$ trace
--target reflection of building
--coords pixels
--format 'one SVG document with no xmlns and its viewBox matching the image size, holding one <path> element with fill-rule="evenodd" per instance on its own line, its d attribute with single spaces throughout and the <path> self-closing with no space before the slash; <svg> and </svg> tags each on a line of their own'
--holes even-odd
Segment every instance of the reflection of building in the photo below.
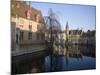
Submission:
<svg viewBox="0 0 100 75">
<path fill-rule="evenodd" d="M 80 47 L 77 45 L 71 45 L 73 46 L 68 46 L 68 51 L 69 57 L 73 57 L 80 58 L 82 57 L 82 53 Z"/>
<path fill-rule="evenodd" d="M 42 12 L 34 8 L 29 5 L 27 5 L 27 3 L 23 1 L 18 1 L 12 0 L 11 9 L 11 37 L 12 45 L 12 49 L 15 50 L 17 46 L 22 45 L 20 46 L 25 45 L 31 45 L 31 44 L 33 45 L 38 43 L 38 44 L 42 43 L 41 44 L 44 42 L 45 38 L 44 36 L 45 36 L 44 34 L 44 32 L 45 34 L 44 29 L 45 31 L 44 26 L 45 28 L 44 24 L 43 17 L 41 13 Z"/>
</svg>

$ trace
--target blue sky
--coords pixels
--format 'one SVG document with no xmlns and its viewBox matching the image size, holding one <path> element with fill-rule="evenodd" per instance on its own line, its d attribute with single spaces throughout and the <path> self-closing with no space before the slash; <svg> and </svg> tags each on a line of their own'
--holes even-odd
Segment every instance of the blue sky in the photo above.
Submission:
<svg viewBox="0 0 100 75">
<path fill-rule="evenodd" d="M 81 29 L 81 28 L 85 31 L 89 30 L 87 29 L 94 30 L 95 29 L 96 21 L 96 7 L 95 6 L 85 5 L 77 5 L 73 4 L 75 5 L 67 4 L 61 4 L 47 3 L 41 3 L 37 2 L 39 3 L 33 2 L 32 1 L 31 6 L 41 11 L 43 15 L 44 16 L 48 15 L 48 11 L 51 7 L 52 9 L 59 17 L 62 29 L 63 31 L 65 29 L 66 23 L 68 20 L 69 28 L 70 29 L 78 29 L 76 28 Z"/>
</svg>

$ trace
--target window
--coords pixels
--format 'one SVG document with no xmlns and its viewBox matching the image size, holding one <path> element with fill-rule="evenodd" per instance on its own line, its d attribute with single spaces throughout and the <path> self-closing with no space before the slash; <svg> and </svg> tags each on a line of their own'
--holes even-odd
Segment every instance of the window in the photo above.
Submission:
<svg viewBox="0 0 100 75">
<path fill-rule="evenodd" d="M 18 1 L 16 4 L 16 8 L 20 8 L 20 3 Z"/>
<path fill-rule="evenodd" d="M 46 36 L 42 33 L 37 33 L 37 40 L 44 40 L 44 36 Z"/>
<path fill-rule="evenodd" d="M 29 30 L 32 30 L 32 25 L 29 25 Z"/>
<path fill-rule="evenodd" d="M 24 20 L 20 19 L 19 21 L 20 25 L 23 25 L 24 24 Z"/>
<path fill-rule="evenodd" d="M 23 25 L 18 25 L 22 28 L 23 28 Z"/>
<path fill-rule="evenodd" d="M 32 38 L 32 32 L 29 32 L 28 35 L 28 39 L 31 40 Z"/>
<path fill-rule="evenodd" d="M 24 32 L 21 31 L 20 34 L 20 40 L 23 40 Z"/>
<path fill-rule="evenodd" d="M 37 25 L 37 30 L 39 30 L 40 29 L 40 25 Z"/>
<path fill-rule="evenodd" d="M 41 33 L 41 40 L 44 40 L 44 35 L 45 34 Z"/>
<path fill-rule="evenodd" d="M 71 31 L 69 31 L 69 35 L 71 35 Z"/>
<path fill-rule="evenodd" d="M 30 7 L 27 11 L 26 9 L 25 15 L 26 14 L 27 19 L 31 19 L 32 13 L 32 9 Z"/>
<path fill-rule="evenodd" d="M 16 44 L 18 44 L 18 34 L 16 34 Z"/>
<path fill-rule="evenodd" d="M 38 41 L 39 39 L 39 33 L 37 33 L 36 38 Z"/>
<path fill-rule="evenodd" d="M 38 22 L 39 24 L 40 20 L 40 14 L 37 14 L 36 17 L 36 22 Z"/>
</svg>

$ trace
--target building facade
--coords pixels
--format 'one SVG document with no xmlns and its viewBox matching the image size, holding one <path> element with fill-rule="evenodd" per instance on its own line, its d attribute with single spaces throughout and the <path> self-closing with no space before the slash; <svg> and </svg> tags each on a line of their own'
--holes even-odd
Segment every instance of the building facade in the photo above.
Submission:
<svg viewBox="0 0 100 75">
<path fill-rule="evenodd" d="M 66 26 L 66 31 L 65 29 L 62 33 L 64 41 L 68 44 L 80 44 L 82 42 L 80 41 L 82 34 L 82 30 L 77 29 L 75 30 L 69 30 L 69 26 L 67 21 Z"/>
<path fill-rule="evenodd" d="M 93 45 L 95 46 L 96 42 L 96 39 L 95 32 L 96 34 L 95 30 L 90 31 L 89 29 L 87 32 L 83 32 L 82 37 L 81 35 L 81 40 L 82 44 L 86 44 Z"/>
<path fill-rule="evenodd" d="M 69 34 L 67 35 L 69 35 L 68 42 L 71 44 L 80 44 L 82 42 L 80 41 L 82 34 L 82 30 L 69 30 Z"/>
<path fill-rule="evenodd" d="M 96 39 L 95 41 L 96 38 L 95 37 L 96 31 L 94 30 L 89 31 L 91 30 L 89 30 L 85 32 L 81 30 L 83 29 L 78 30 L 80 29 L 70 30 L 69 31 L 68 21 L 66 24 L 66 30 L 62 32 L 63 35 L 63 39 L 67 42 L 65 43 L 72 44 L 77 44 L 90 45 L 95 45 L 96 41 L 95 43 Z"/>
<path fill-rule="evenodd" d="M 18 1 L 12 0 L 11 5 L 11 41 L 12 45 L 11 46 L 12 50 L 16 50 L 18 48 L 22 46 L 23 47 L 28 45 L 32 45 L 43 44 L 45 41 L 45 26 L 43 17 L 41 11 L 38 10 L 34 8 L 29 5 L 26 5 L 28 4 L 24 1 Z"/>
</svg>

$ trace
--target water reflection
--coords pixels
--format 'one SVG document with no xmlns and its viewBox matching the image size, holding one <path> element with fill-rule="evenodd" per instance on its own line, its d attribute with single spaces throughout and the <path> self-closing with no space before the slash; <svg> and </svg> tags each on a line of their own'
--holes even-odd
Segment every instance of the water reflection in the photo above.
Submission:
<svg viewBox="0 0 100 75">
<path fill-rule="evenodd" d="M 82 46 L 74 45 L 70 46 L 66 47 L 68 48 L 61 49 L 64 51 L 61 51 L 62 53 L 59 52 L 59 49 L 57 53 L 57 49 L 55 53 L 55 50 L 52 56 L 48 56 L 44 59 L 46 60 L 50 60 L 49 61 L 45 61 L 45 67 L 46 67 L 45 71 L 63 71 L 78 70 L 91 69 L 95 69 L 95 62 L 96 64 L 95 59 L 95 47 L 91 46 Z M 49 63 L 52 62 L 52 64 Z"/>
<path fill-rule="evenodd" d="M 56 49 L 53 50 L 53 55 L 64 55 L 68 57 L 76 57 L 76 58 L 80 57 L 80 58 L 85 55 L 86 56 L 90 56 L 95 57 L 95 47 L 94 46 L 90 46 L 86 45 L 87 46 L 79 45 L 69 45 L 69 46 L 62 48 L 64 49 L 58 48 L 58 50 Z"/>
<path fill-rule="evenodd" d="M 63 49 L 60 48 L 61 50 L 58 49 L 54 50 L 52 55 L 49 54 L 40 58 L 36 59 L 31 59 L 31 61 L 27 63 L 20 63 L 19 67 L 17 64 L 17 67 L 14 73 L 33 73 L 46 72 L 50 72 L 61 71 L 65 71 L 78 70 L 93 69 L 97 68 L 96 67 L 95 51 L 95 47 L 91 46 L 86 46 L 72 45 L 73 46 L 69 46 Z"/>
</svg>

